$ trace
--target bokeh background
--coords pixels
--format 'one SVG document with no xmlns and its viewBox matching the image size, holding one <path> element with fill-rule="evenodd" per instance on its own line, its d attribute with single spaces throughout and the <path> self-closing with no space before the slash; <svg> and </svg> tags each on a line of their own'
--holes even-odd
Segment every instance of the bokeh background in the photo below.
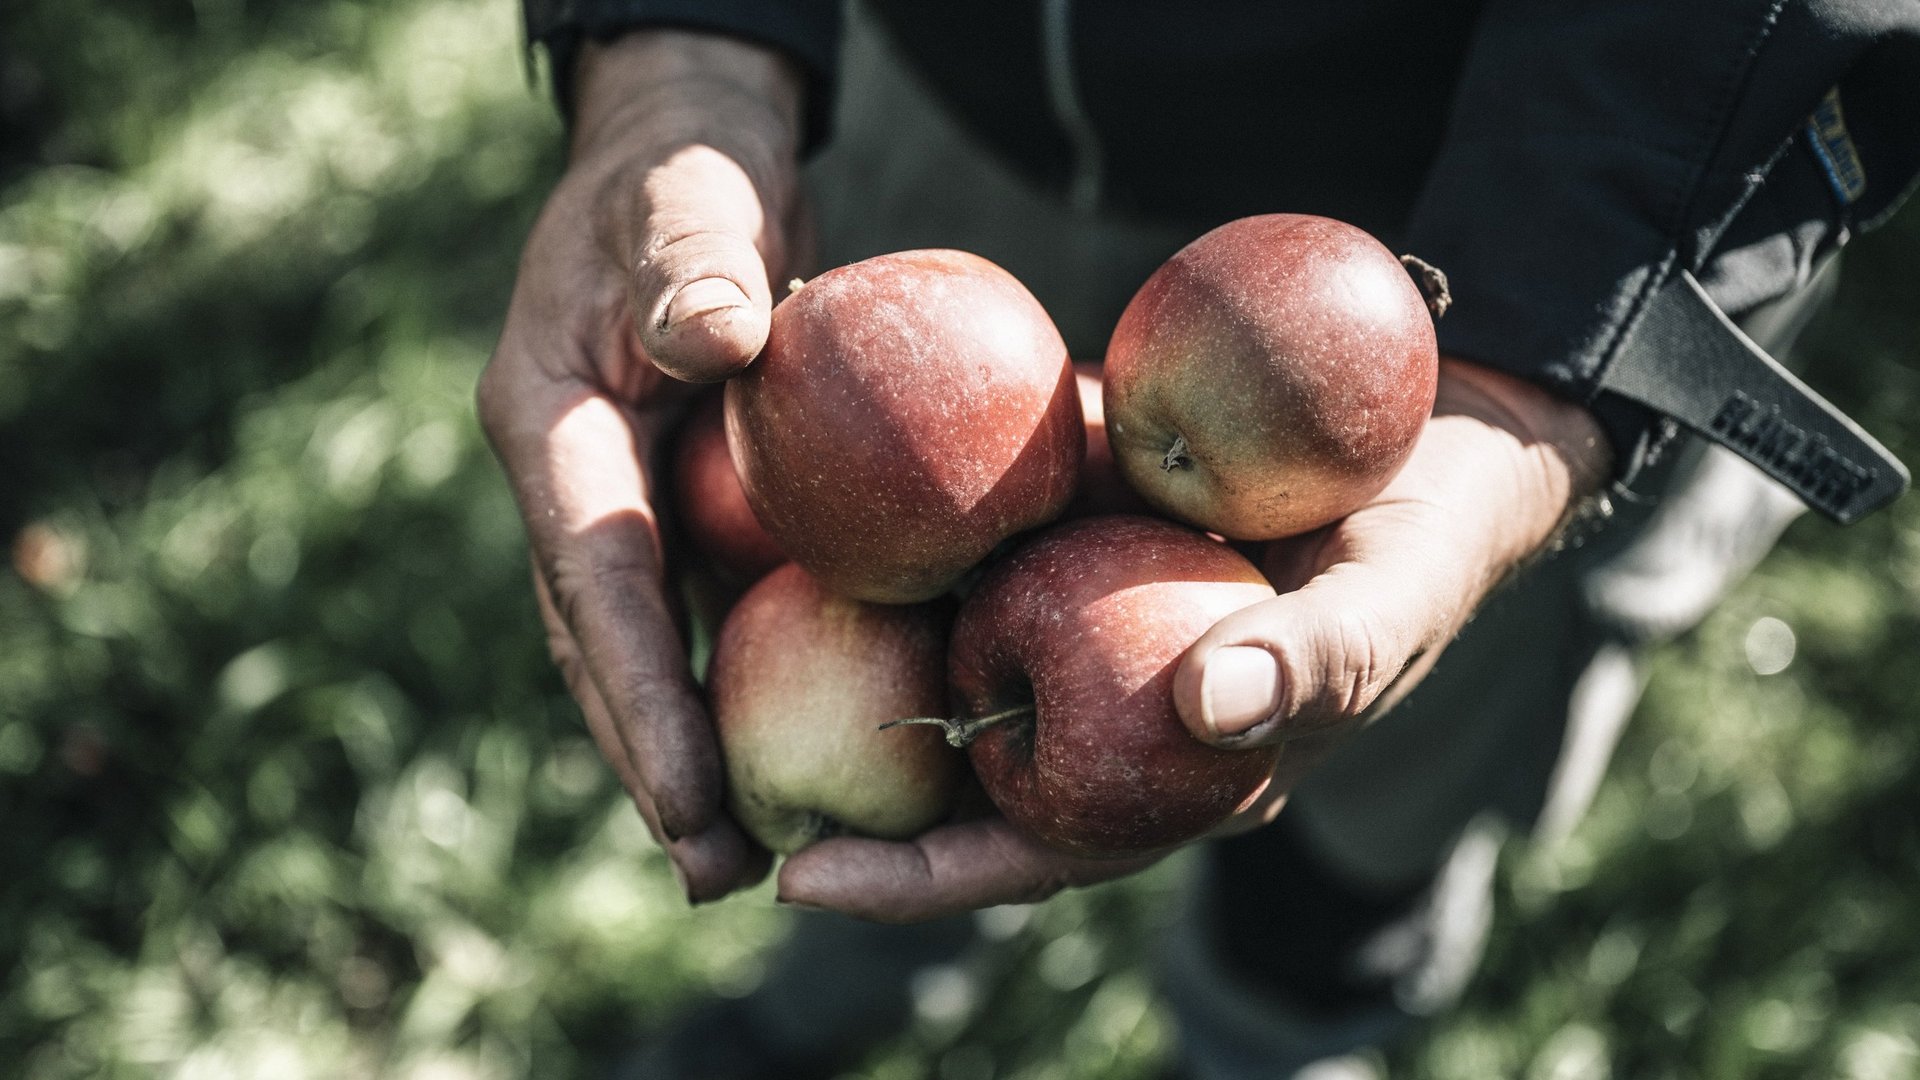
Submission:
<svg viewBox="0 0 1920 1080">
<path fill-rule="evenodd" d="M 690 912 L 587 739 L 542 651 L 515 514 L 470 414 L 471 387 L 499 328 L 519 244 L 558 165 L 558 126 L 522 52 L 511 0 L 10 0 L 0 12 L 0 626 L 0 1074 L 30 1077 L 595 1077 L 622 1047 L 696 1001 L 751 991 L 787 922 L 765 889 Z M 1504 852 L 1492 952 L 1465 1005 L 1392 1061 L 1408 1077 L 1913 1077 L 1920 1044 L 1920 501 L 1850 529 L 1803 520 L 1759 573 L 1699 630 L 1666 650 L 1593 813 L 1565 845 Z M 1171 1035 L 1143 958 L 1181 868 L 1172 863 L 1136 880 L 994 915 L 981 953 L 916 983 L 914 1026 L 866 1062 L 870 1078 L 1152 1076 Z M 1816 382 L 1911 462 L 1919 461 L 1920 220 L 1912 214 L 1853 248 L 1839 305 L 1815 335 Z"/>
</svg>

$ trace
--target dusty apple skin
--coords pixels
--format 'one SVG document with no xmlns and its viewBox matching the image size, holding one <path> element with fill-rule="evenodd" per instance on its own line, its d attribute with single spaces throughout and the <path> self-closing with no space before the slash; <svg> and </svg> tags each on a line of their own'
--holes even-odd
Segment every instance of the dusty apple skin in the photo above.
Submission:
<svg viewBox="0 0 1920 1080">
<path fill-rule="evenodd" d="M 1279 749 L 1220 750 L 1190 737 L 1175 711 L 1171 685 L 1179 660 L 1190 645 L 1223 616 L 1275 595 L 1257 568 L 1226 546 L 1176 524 L 1140 517 L 1106 515 L 1053 526 L 989 571 L 964 603 L 954 628 L 947 675 L 962 715 L 980 717 L 1031 702 L 1036 710 L 1032 722 L 1010 721 L 987 729 L 969 747 L 974 770 L 993 802 L 1009 820 L 1048 844 L 1079 855 L 1118 856 L 1160 849 L 1200 836 L 1224 820 L 1263 790 Z"/>
<path fill-rule="evenodd" d="M 832 270 L 813 279 L 775 308 L 767 349 L 726 388 L 726 428 L 747 498 L 765 528 L 791 557 L 836 591 L 874 602 L 910 603 L 943 593 L 1005 538 L 1058 517 L 1074 494 L 1085 449 L 1079 405 L 1064 343 L 1044 310 L 1017 280 L 986 259 L 958 251 L 928 250 L 885 255 Z"/>
<path fill-rule="evenodd" d="M 1236 540 L 1264 540 L 1297 534 L 1337 520 L 1377 495 L 1407 459 L 1434 403 L 1438 356 L 1433 325 L 1421 293 L 1394 255 L 1364 231 L 1331 219 L 1277 213 L 1236 220 L 1207 233 L 1177 253 L 1148 279 L 1125 310 L 1110 343 L 1104 373 L 1107 428 L 1121 473 L 1151 504 L 1170 515 Z"/>
<path fill-rule="evenodd" d="M 691 547 L 728 581 L 741 585 L 751 584 L 789 560 L 754 515 L 740 483 L 727 446 L 721 393 L 709 393 L 700 398 L 683 424 L 675 446 L 672 467 L 675 505 Z"/>
<path fill-rule="evenodd" d="M 775 853 L 789 854 L 820 838 L 848 833 L 894 840 L 910 839 L 947 816 L 965 767 L 965 759 L 929 727 L 908 727 L 879 731 L 879 724 L 899 718 L 941 715 L 946 706 L 945 661 L 952 604 L 874 605 L 835 595 L 796 565 L 788 564 L 763 577 L 736 605 L 720 631 L 709 671 L 708 691 L 726 770 L 730 812 L 749 834 Z"/>
</svg>

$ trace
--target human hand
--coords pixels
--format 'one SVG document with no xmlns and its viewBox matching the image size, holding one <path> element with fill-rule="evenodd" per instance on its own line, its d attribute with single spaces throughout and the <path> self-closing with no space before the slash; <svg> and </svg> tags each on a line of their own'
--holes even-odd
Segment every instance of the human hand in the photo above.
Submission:
<svg viewBox="0 0 1920 1080">
<path fill-rule="evenodd" d="M 1268 545 L 1264 568 L 1282 595 L 1226 617 L 1189 649 L 1175 680 L 1175 701 L 1189 730 L 1204 742 L 1233 747 L 1286 744 L 1272 781 L 1254 802 L 1215 831 L 1222 835 L 1260 826 L 1277 814 L 1292 786 L 1345 737 L 1401 696 L 1426 671 L 1493 586 L 1550 540 L 1576 500 L 1596 489 L 1608 472 L 1610 450 L 1590 414 L 1520 380 L 1465 362 L 1444 361 L 1434 414 L 1403 471 L 1377 498 L 1342 521 L 1310 535 Z M 821 842 L 789 858 L 779 874 L 781 900 L 888 922 L 920 921 L 981 907 L 1040 900 L 1064 888 L 1091 884 L 1139 871 L 1167 852 L 1119 860 L 1078 857 L 1047 849 L 996 814 L 937 828 L 908 843 L 842 838 Z"/>
<path fill-rule="evenodd" d="M 1205 742 L 1228 748 L 1281 744 L 1285 750 L 1258 812 L 1241 815 L 1240 827 L 1272 819 L 1291 787 L 1345 739 L 1404 696 L 1424 676 L 1492 589 L 1549 543 L 1580 500 L 1595 492 L 1611 470 L 1611 448 L 1591 413 L 1532 384 L 1476 364 L 1443 357 L 1434 412 L 1405 467 L 1380 495 L 1342 520 L 1316 532 L 1267 545 L 1262 567 L 1280 595 L 1224 618 L 1188 650 L 1174 681 L 1176 705 L 1191 734 Z"/>
<path fill-rule="evenodd" d="M 1045 846 L 995 812 L 936 827 L 909 842 L 854 837 L 838 837 L 819 841 L 784 859 L 777 880 L 780 903 L 806 908 L 831 910 L 879 923 L 918 923 L 992 906 L 1038 902 L 1066 888 L 1090 885 L 1138 872 L 1170 853 L 1166 851 L 1109 859 L 1070 855 Z"/>
<path fill-rule="evenodd" d="M 659 30 L 586 47 L 578 67 L 576 124 L 568 164 L 527 241 L 499 345 L 477 388 L 480 420 L 508 476 L 529 534 L 537 593 L 552 652 L 602 754 L 613 765 L 693 901 L 712 899 L 763 878 L 771 861 L 722 811 L 722 772 L 713 730 L 692 680 L 667 591 L 666 560 L 654 507 L 654 459 L 687 390 L 662 372 L 693 380 L 721 379 L 749 363 L 766 341 L 773 281 L 785 279 L 796 206 L 800 79 L 780 56 L 755 46 L 706 35 Z"/>
</svg>

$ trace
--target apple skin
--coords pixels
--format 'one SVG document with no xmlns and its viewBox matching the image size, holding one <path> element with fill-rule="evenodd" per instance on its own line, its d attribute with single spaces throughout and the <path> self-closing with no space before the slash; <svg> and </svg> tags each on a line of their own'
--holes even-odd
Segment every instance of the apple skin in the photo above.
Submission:
<svg viewBox="0 0 1920 1080">
<path fill-rule="evenodd" d="M 989 261 L 960 251 L 928 250 L 885 255 L 833 269 L 806 283 L 774 309 L 768 344 L 756 363 L 726 385 L 726 426 L 732 455 L 752 509 L 783 550 L 832 589 L 859 599 L 896 604 L 928 599 L 949 589 L 1005 538 L 1058 517 L 1075 492 L 1086 442 L 1066 346 L 1042 307 L 1016 279 Z"/>
<path fill-rule="evenodd" d="M 1425 299 L 1397 258 L 1368 233 L 1330 218 L 1276 214 L 1238 219 L 1199 237 L 1158 269 L 1135 295 L 1116 326 L 1105 364 L 1105 413 L 1120 472 L 1147 501 L 1169 515 L 1233 539 L 1260 540 L 1299 534 L 1340 519 L 1379 493 L 1405 463 L 1432 410 L 1437 380 L 1437 342 Z"/>
<path fill-rule="evenodd" d="M 1097 361 L 1073 361 L 1073 367 L 1086 433 L 1086 451 L 1079 489 L 1064 516 L 1071 518 L 1108 514 L 1151 514 L 1153 510 L 1133 489 L 1118 472 L 1107 436 L 1104 416 L 1102 366 Z"/>
<path fill-rule="evenodd" d="M 709 700 L 727 771 L 729 811 L 749 834 L 775 853 L 788 854 L 826 836 L 851 834 L 898 840 L 910 839 L 949 815 L 966 763 L 935 731 L 920 726 L 878 731 L 879 724 L 900 718 L 941 715 L 946 705 L 945 659 L 952 604 L 874 605 L 835 595 L 793 563 L 764 576 L 737 604 L 720 630 L 708 675 Z"/>
<path fill-rule="evenodd" d="M 1191 737 L 1175 710 L 1172 686 L 1177 665 L 1193 642 L 1225 615 L 1275 595 L 1258 569 L 1227 546 L 1179 525 L 1140 516 L 1082 518 L 1048 529 L 988 571 L 960 609 L 949 652 L 948 677 L 962 719 L 983 717 L 1031 703 L 1034 715 L 989 726 L 968 748 L 974 770 L 989 797 L 1007 819 L 1050 846 L 1081 855 L 1115 857 L 1157 850 L 1204 835 L 1262 792 L 1278 758 L 1278 747 L 1222 751 Z"/>
<path fill-rule="evenodd" d="M 708 393 L 698 400 L 681 427 L 673 452 L 672 466 L 675 506 L 692 549 L 705 559 L 722 578 L 736 586 L 750 584 L 787 561 L 786 555 L 758 521 L 746 499 L 727 446 L 721 393 Z"/>
</svg>

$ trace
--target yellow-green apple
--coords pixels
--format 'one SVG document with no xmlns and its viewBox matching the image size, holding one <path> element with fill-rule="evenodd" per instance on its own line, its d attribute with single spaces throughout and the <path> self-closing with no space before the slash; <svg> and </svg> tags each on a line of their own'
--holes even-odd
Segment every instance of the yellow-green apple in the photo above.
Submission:
<svg viewBox="0 0 1920 1080">
<path fill-rule="evenodd" d="M 726 385 L 726 425 L 731 452 L 751 507 L 782 549 L 834 590 L 859 599 L 895 603 L 925 600 L 948 589 L 1007 537 L 1058 517 L 1074 494 L 1085 447 L 1079 406 L 1065 346 L 1045 310 L 1015 278 L 988 260 L 959 251 L 927 250 L 884 255 L 828 271 L 806 283 L 775 308 L 766 348 L 754 364 Z"/>
<path fill-rule="evenodd" d="M 786 855 L 818 839 L 842 833 L 907 840 L 948 815 L 966 762 L 932 731 L 880 732 L 883 721 L 939 713 L 947 701 L 944 666 L 952 604 L 874 605 L 832 594 L 797 565 L 788 564 L 763 577 L 736 605 L 720 629 L 707 679 L 711 707 L 726 769 L 729 809 L 746 832 L 772 851 Z"/>
<path fill-rule="evenodd" d="M 759 523 L 747 501 L 730 456 L 726 440 L 721 394 L 708 392 L 698 400 L 682 426 L 674 450 L 672 466 L 675 506 L 692 547 L 721 577 L 737 586 L 748 585 L 788 560 L 778 545 Z"/>
<path fill-rule="evenodd" d="M 1073 520 L 1044 531 L 988 570 L 960 608 L 949 651 L 948 678 L 960 716 L 946 722 L 950 741 L 967 743 L 975 774 L 1004 817 L 1051 846 L 1081 855 L 1118 856 L 1161 849 L 1205 834 L 1260 795 L 1278 758 L 1278 748 L 1220 750 L 1193 739 L 1176 713 L 1171 684 L 1182 655 L 1219 618 L 1275 595 L 1258 569 L 1229 547 L 1182 526 L 1142 516 L 1106 516 Z"/>
<path fill-rule="evenodd" d="M 1338 221 L 1309 215 L 1272 214 L 1231 221 L 1196 239 L 1156 270 L 1127 306 L 1111 338 L 1104 371 L 1105 414 L 1120 473 L 1146 500 L 1164 513 L 1233 539 L 1260 540 L 1298 534 L 1340 519 L 1379 493 L 1404 464 L 1432 409 L 1437 379 L 1437 346 L 1427 299 L 1398 259 L 1368 233 Z"/>
</svg>

